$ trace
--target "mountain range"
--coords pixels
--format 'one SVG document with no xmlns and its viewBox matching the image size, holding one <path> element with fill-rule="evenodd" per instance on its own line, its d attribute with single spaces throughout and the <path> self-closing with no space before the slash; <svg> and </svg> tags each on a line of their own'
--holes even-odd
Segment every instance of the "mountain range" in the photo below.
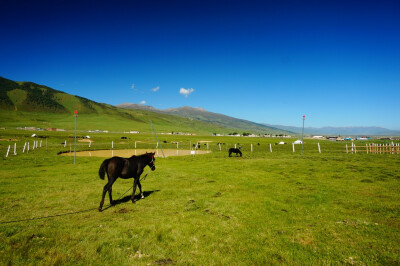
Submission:
<svg viewBox="0 0 400 266">
<path fill-rule="evenodd" d="M 252 133 L 286 134 L 287 132 L 267 126 L 210 112 L 197 108 L 186 107 L 161 111 L 152 107 L 128 108 L 130 106 L 114 106 L 104 103 L 100 103 L 78 96 L 71 95 L 64 92 L 31 82 L 19 82 L 0 77 L 0 122 L 2 127 L 29 127 L 73 129 L 74 110 L 78 111 L 79 126 L 80 130 L 99 129 L 118 131 L 124 131 L 133 130 L 142 132 L 151 131 L 149 121 L 150 119 L 159 132 L 176 132 L 209 134 L 213 133 L 222 134 L 247 132 Z"/>
<path fill-rule="evenodd" d="M 249 133 L 262 134 L 285 135 L 301 134 L 303 128 L 299 127 L 267 124 L 262 124 L 207 111 L 203 108 L 186 106 L 178 108 L 159 109 L 149 106 L 139 104 L 125 103 L 116 106 L 100 103 L 78 96 L 71 95 L 64 92 L 31 82 L 18 82 L 0 77 L 0 122 L 2 126 L 19 127 L 23 126 L 48 127 L 59 127 L 69 129 L 73 128 L 73 112 L 78 109 L 81 129 L 94 129 L 98 128 L 117 131 L 132 130 L 149 131 L 149 118 L 162 131 L 167 132 L 176 131 L 198 133 L 218 133 L 222 134 L 235 133 Z M 379 127 L 326 127 L 320 128 L 306 127 L 303 132 L 307 135 L 367 135 L 400 136 L 400 131 L 391 130 Z"/>
<path fill-rule="evenodd" d="M 263 130 L 263 126 L 267 126 L 272 134 L 276 134 L 276 132 L 285 132 L 285 134 L 292 134 L 296 135 L 302 133 L 302 128 L 293 126 L 277 125 L 268 124 L 264 123 L 260 124 L 241 119 L 239 119 L 216 113 L 211 112 L 199 107 L 191 107 L 187 106 L 178 108 L 158 109 L 151 106 L 131 103 L 118 104 L 117 107 L 128 109 L 147 110 L 160 113 L 177 115 L 210 123 L 226 126 L 234 124 L 236 127 L 246 130 Z M 326 135 L 345 136 L 360 136 L 364 135 L 373 136 L 400 136 L 400 131 L 392 130 L 380 127 L 370 126 L 372 127 L 323 127 L 319 128 L 313 127 L 304 127 L 304 135 L 321 135 L 328 136 Z"/>
<path fill-rule="evenodd" d="M 204 122 L 227 128 L 236 128 L 239 134 L 245 133 L 252 133 L 275 134 L 292 134 L 286 130 L 280 129 L 274 127 L 253 122 L 246 120 L 236 118 L 221 114 L 210 112 L 202 108 L 198 107 L 191 107 L 187 106 L 176 108 L 161 109 L 157 109 L 151 106 L 129 103 L 125 103 L 116 105 L 117 107 L 126 109 L 135 110 L 145 110 L 165 114 L 173 115 Z"/>
<path fill-rule="evenodd" d="M 322 127 L 318 128 L 314 127 L 304 127 L 304 134 L 309 135 L 322 135 L 327 136 L 325 135 L 336 136 L 400 136 L 400 131 L 393 130 L 380 127 L 370 126 L 372 127 Z M 284 130 L 292 132 L 298 134 L 302 134 L 302 127 L 278 125 L 265 124 L 265 125 Z"/>
</svg>

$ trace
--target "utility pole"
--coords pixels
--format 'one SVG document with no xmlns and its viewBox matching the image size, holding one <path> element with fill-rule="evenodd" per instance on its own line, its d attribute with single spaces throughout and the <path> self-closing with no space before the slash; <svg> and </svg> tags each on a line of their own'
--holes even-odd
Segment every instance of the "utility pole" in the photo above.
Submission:
<svg viewBox="0 0 400 266">
<path fill-rule="evenodd" d="M 149 118 L 151 125 L 152 128 L 156 138 L 158 145 L 160 146 L 163 157 L 164 159 L 165 157 L 163 150 L 163 149 L 159 140 L 157 136 L 157 134 L 155 130 L 151 119 Z"/>
<path fill-rule="evenodd" d="M 75 123 L 75 134 L 74 149 L 74 164 L 76 164 L 76 145 L 77 133 L 76 135 L 77 127 L 77 121 L 78 111 L 76 110 L 74 111 Z"/>
<path fill-rule="evenodd" d="M 303 142 L 304 128 L 305 115 L 303 115 L 303 124 L 302 131 L 301 146 L 301 156 L 303 153 Z"/>
</svg>

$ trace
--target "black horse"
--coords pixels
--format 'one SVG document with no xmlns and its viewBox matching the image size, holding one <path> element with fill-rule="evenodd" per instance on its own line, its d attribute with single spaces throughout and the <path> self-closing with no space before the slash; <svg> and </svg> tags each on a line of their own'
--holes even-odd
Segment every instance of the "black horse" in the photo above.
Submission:
<svg viewBox="0 0 400 266">
<path fill-rule="evenodd" d="M 229 157 L 232 157 L 232 153 L 234 153 L 238 156 L 239 153 L 240 157 L 242 157 L 242 151 L 241 153 L 240 149 L 234 148 L 230 148 L 229 151 Z"/>
<path fill-rule="evenodd" d="M 130 200 L 134 203 L 134 198 L 137 184 L 141 194 L 141 198 L 144 198 L 139 178 L 142 173 L 144 168 L 148 165 L 153 172 L 155 169 L 155 159 L 154 157 L 155 153 L 148 153 L 138 156 L 133 156 L 129 158 L 122 158 L 117 156 L 104 160 L 99 169 L 99 175 L 102 180 L 107 172 L 108 182 L 103 189 L 102 198 L 98 210 L 101 211 L 104 203 L 105 193 L 106 195 L 107 190 L 109 194 L 110 204 L 113 205 L 112 194 L 112 186 L 118 177 L 125 179 L 134 178 L 133 192 Z"/>
</svg>

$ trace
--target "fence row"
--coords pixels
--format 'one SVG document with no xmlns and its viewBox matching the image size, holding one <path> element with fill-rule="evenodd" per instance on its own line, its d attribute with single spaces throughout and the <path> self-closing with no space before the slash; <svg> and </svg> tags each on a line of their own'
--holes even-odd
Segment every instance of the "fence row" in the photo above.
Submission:
<svg viewBox="0 0 400 266">
<path fill-rule="evenodd" d="M 175 142 L 170 143 L 161 143 L 162 148 L 167 149 L 180 149 L 195 150 L 200 149 L 226 151 L 233 146 L 240 149 L 251 152 L 255 151 L 267 151 L 272 152 L 277 150 L 281 150 L 284 145 L 264 144 L 260 148 L 260 144 L 247 144 L 243 145 L 237 144 L 213 143 L 214 147 L 211 147 L 210 143 L 188 142 L 190 143 Z M 88 150 L 111 149 L 159 149 L 159 143 L 154 143 L 138 141 L 130 143 L 112 142 L 95 142 L 89 141 L 84 143 L 80 142 L 76 143 L 77 150 Z M 357 146 L 352 142 L 350 147 L 347 143 L 346 146 L 346 153 L 356 153 L 363 152 L 375 154 L 400 154 L 400 143 L 384 144 L 367 144 L 364 146 Z M 9 154 L 17 155 L 17 148 L 23 153 L 43 147 L 50 148 L 58 147 L 65 148 L 69 147 L 69 149 L 72 153 L 75 145 L 74 141 L 67 143 L 67 140 L 58 144 L 49 144 L 48 146 L 47 140 L 43 143 L 41 139 L 29 142 L 25 142 L 21 149 L 21 146 L 17 147 L 17 142 L 13 145 L 9 145 L 5 156 L 8 158 Z M 303 145 L 307 147 L 307 151 L 313 150 L 320 153 L 322 152 L 320 143 Z M 292 143 L 291 147 L 292 153 L 298 152 L 302 149 L 301 144 L 296 144 Z M 285 145 L 287 150 L 289 145 Z"/>
<path fill-rule="evenodd" d="M 71 153 L 76 145 L 77 150 L 88 150 L 111 149 L 157 149 L 161 147 L 165 149 L 177 149 L 175 150 L 184 149 L 191 150 L 204 149 L 209 150 L 213 149 L 209 143 L 191 143 L 193 142 L 185 143 L 174 142 L 172 143 L 157 143 L 141 142 L 141 141 L 129 143 L 114 143 L 114 141 L 108 142 L 101 142 L 103 143 L 89 141 L 84 143 L 80 142 L 76 143 L 72 142 L 67 143 L 67 140 L 59 144 L 48 144 L 46 140 L 45 144 L 40 140 L 37 141 L 25 142 L 22 149 L 22 153 L 28 152 L 32 150 L 44 147 L 47 148 L 69 148 Z M 242 145 L 238 144 L 214 143 L 219 151 L 227 151 L 233 147 L 252 152 L 256 150 L 258 151 L 262 150 L 271 152 L 282 149 L 275 148 L 273 144 L 267 144 L 266 148 L 265 143 L 261 149 L 259 144 L 250 144 Z M 9 145 L 5 156 L 8 157 L 11 151 L 13 155 L 17 155 L 17 142 L 13 145 Z M 294 152 L 301 150 L 301 145 L 292 143 L 291 149 Z M 315 149 L 321 154 L 321 147 L 318 142 Z M 283 145 L 279 145 L 276 147 L 283 147 Z M 19 149 L 21 150 L 20 145 Z"/>
<path fill-rule="evenodd" d="M 377 144 L 371 143 L 373 144 L 367 144 L 364 146 L 356 146 L 353 142 L 352 144 L 349 148 L 347 144 L 346 145 L 346 153 L 351 153 L 364 152 L 374 154 L 383 154 L 387 153 L 392 154 L 400 154 L 400 145 L 399 143 L 393 144 L 395 143 L 389 144 Z"/>
</svg>

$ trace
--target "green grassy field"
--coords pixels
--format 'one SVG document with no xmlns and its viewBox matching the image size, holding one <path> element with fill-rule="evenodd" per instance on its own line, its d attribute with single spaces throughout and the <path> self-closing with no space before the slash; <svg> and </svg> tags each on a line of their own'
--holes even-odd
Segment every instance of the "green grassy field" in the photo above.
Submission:
<svg viewBox="0 0 400 266">
<path fill-rule="evenodd" d="M 133 204 L 129 201 L 130 192 L 122 197 L 115 206 L 106 209 L 100 213 L 97 209 L 105 181 L 99 179 L 97 172 L 103 158 L 79 157 L 75 166 L 72 157 L 58 156 L 58 152 L 71 149 L 60 144 L 66 139 L 71 142 L 68 133 L 50 132 L 46 148 L 43 139 L 42 148 L 22 153 L 22 145 L 29 140 L 32 144 L 31 132 L 1 131 L 0 151 L 1 155 L 0 182 L 0 265 L 53 264 L 106 265 L 192 264 L 196 265 L 221 264 L 225 265 L 272 264 L 324 264 L 395 265 L 400 263 L 400 154 L 345 154 L 345 143 L 321 141 L 322 154 L 318 153 L 317 141 L 306 140 L 302 157 L 298 145 L 294 154 L 291 145 L 273 145 L 280 139 L 197 136 L 176 136 L 158 135 L 164 148 L 177 147 L 171 142 L 179 142 L 179 148 L 184 149 L 198 141 L 209 141 L 210 154 L 194 156 L 156 158 L 156 172 L 151 172 L 142 183 L 146 197 Z M 110 149 L 110 142 L 114 141 L 116 149 L 132 147 L 135 140 L 143 148 L 154 148 L 156 139 L 151 135 L 129 135 L 130 139 L 121 140 L 121 134 L 94 135 L 91 149 Z M 114 198 L 118 199 L 132 184 L 132 180 L 118 179 L 113 187 Z M 227 149 L 237 143 L 243 146 L 243 157 L 228 157 Z M 7 146 L 18 144 L 18 155 L 5 158 Z M 87 143 L 80 143 L 78 150 L 88 149 Z M 224 143 L 220 152 L 217 142 Z M 273 153 L 268 149 L 272 142 Z M 293 139 L 284 141 L 291 143 Z"/>
</svg>

